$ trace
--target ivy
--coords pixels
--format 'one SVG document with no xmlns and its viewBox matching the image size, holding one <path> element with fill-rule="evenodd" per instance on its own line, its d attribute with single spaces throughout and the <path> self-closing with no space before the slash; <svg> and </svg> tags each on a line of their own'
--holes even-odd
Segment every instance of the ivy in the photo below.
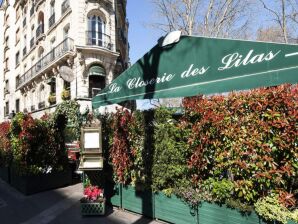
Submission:
<svg viewBox="0 0 298 224">
<path fill-rule="evenodd" d="M 80 113 L 80 105 L 75 101 L 71 100 L 67 100 L 57 105 L 56 109 L 53 115 L 53 120 L 54 124 L 57 128 L 61 130 L 65 130 L 66 125 L 70 125 L 72 130 L 73 135 L 74 133 L 74 138 L 79 139 L 80 137 L 80 130 L 82 123 L 82 117 Z"/>
</svg>

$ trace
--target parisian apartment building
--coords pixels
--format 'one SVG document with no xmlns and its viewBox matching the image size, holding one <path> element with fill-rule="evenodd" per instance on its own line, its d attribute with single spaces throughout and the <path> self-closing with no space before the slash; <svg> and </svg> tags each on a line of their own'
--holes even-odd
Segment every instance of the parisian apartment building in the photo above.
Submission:
<svg viewBox="0 0 298 224">
<path fill-rule="evenodd" d="M 81 111 L 92 108 L 91 99 L 100 91 L 127 68 L 129 63 L 128 24 L 126 17 L 126 0 L 4 0 L 0 8 L 0 117 L 0 121 L 9 119 L 13 113 L 21 112 L 28 113 L 37 118 L 46 113 L 52 113 L 55 109 L 56 105 L 67 99 L 76 100 L 81 106 Z"/>
</svg>

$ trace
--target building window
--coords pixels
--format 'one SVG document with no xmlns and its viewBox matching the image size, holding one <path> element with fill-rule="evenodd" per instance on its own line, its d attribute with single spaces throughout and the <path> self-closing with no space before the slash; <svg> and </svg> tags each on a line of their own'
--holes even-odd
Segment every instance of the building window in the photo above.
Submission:
<svg viewBox="0 0 298 224">
<path fill-rule="evenodd" d="M 9 94 L 9 82 L 7 79 L 5 82 L 4 95 Z"/>
<path fill-rule="evenodd" d="M 9 39 L 9 36 L 6 36 L 5 39 L 5 47 L 9 48 L 9 41 L 8 43 Z"/>
<path fill-rule="evenodd" d="M 27 94 L 24 94 L 23 97 L 23 112 L 26 113 L 28 112 L 27 105 Z"/>
<path fill-rule="evenodd" d="M 49 24 L 49 28 L 51 28 L 55 23 L 55 1 L 51 1 L 50 6 L 50 13 Z"/>
<path fill-rule="evenodd" d="M 30 18 L 34 13 L 34 2 L 32 0 L 32 3 L 30 11 Z"/>
<path fill-rule="evenodd" d="M 65 90 L 70 90 L 70 82 L 64 81 L 64 85 L 63 85 Z"/>
<path fill-rule="evenodd" d="M 24 43 L 23 54 L 23 58 L 27 53 L 27 46 L 26 48 L 27 44 L 27 37 L 28 36 L 24 35 Z"/>
<path fill-rule="evenodd" d="M 61 15 L 63 15 L 68 9 L 70 5 L 69 4 L 69 0 L 66 0 L 62 3 L 61 8 Z"/>
<path fill-rule="evenodd" d="M 53 15 L 55 12 L 55 2 L 56 1 L 52 0 L 50 4 L 50 15 Z"/>
<path fill-rule="evenodd" d="M 50 87 L 50 93 L 54 95 L 56 95 L 56 78 L 51 78 Z"/>
<path fill-rule="evenodd" d="M 9 16 L 9 14 L 8 14 L 5 19 L 5 24 L 8 24 Z"/>
<path fill-rule="evenodd" d="M 65 40 L 67 37 L 68 39 L 70 27 L 70 24 L 67 24 L 63 29 L 63 39 Z"/>
<path fill-rule="evenodd" d="M 87 30 L 88 44 L 90 45 L 94 45 L 103 46 L 104 41 L 105 25 L 100 16 L 96 15 L 92 15 L 88 16 L 88 32 Z"/>
<path fill-rule="evenodd" d="M 44 14 L 41 10 L 41 12 L 39 12 L 38 17 L 38 26 L 36 30 L 36 39 L 38 39 L 38 37 L 42 36 L 40 35 L 44 33 Z"/>
<path fill-rule="evenodd" d="M 16 66 L 18 66 L 20 62 L 20 55 L 19 50 L 16 54 L 15 61 L 16 59 Z"/>
<path fill-rule="evenodd" d="M 8 100 L 5 104 L 5 116 L 8 116 L 9 114 L 9 104 Z"/>
<path fill-rule="evenodd" d="M 18 28 L 16 32 L 16 45 L 20 40 L 20 29 Z"/>
<path fill-rule="evenodd" d="M 46 99 L 45 93 L 45 89 L 44 84 L 41 84 L 39 90 L 39 95 L 38 93 L 39 98 L 38 109 L 42 109 L 45 108 L 45 97 Z"/>
<path fill-rule="evenodd" d="M 24 19 L 23 20 L 23 27 L 27 26 L 26 25 L 26 19 L 27 11 L 27 7 L 24 7 L 23 14 Z"/>
<path fill-rule="evenodd" d="M 4 67 L 4 71 L 8 71 L 9 69 L 9 58 L 6 58 L 5 60 Z"/>
<path fill-rule="evenodd" d="M 16 20 L 17 22 L 20 17 L 21 11 L 20 12 L 20 8 L 19 6 L 16 10 Z"/>
<path fill-rule="evenodd" d="M 20 75 L 16 76 L 16 90 L 19 85 L 20 80 L 20 76 L 18 76 Z"/>
<path fill-rule="evenodd" d="M 34 37 L 34 25 L 32 25 L 31 30 L 31 35 L 30 46 L 30 50 L 35 44 L 34 40 L 35 42 Z"/>
<path fill-rule="evenodd" d="M 16 112 L 16 113 L 20 112 L 20 100 L 18 99 L 16 99 L 16 110 L 15 108 Z"/>
</svg>

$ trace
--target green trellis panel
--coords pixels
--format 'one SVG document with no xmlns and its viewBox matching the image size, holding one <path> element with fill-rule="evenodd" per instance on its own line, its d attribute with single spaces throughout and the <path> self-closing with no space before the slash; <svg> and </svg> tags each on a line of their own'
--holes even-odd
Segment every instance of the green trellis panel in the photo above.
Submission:
<svg viewBox="0 0 298 224">
<path fill-rule="evenodd" d="M 159 193 L 154 195 L 155 208 L 154 206 L 154 208 L 155 218 L 161 220 L 168 222 L 179 224 L 194 224 L 198 223 L 197 209 L 192 209 L 185 203 L 181 200 L 175 196 L 173 195 L 170 197 L 165 196 L 163 193 Z"/>
<path fill-rule="evenodd" d="M 136 191 L 134 187 L 130 186 L 123 186 L 122 189 L 122 208 L 130 211 L 144 215 L 148 217 L 154 217 L 154 208 L 153 195 L 151 191 Z"/>
<path fill-rule="evenodd" d="M 115 184 L 113 193 L 114 193 L 112 197 L 111 198 L 111 202 L 113 206 L 121 207 L 122 205 L 121 206 L 122 192 L 122 185 L 120 184 Z"/>
</svg>

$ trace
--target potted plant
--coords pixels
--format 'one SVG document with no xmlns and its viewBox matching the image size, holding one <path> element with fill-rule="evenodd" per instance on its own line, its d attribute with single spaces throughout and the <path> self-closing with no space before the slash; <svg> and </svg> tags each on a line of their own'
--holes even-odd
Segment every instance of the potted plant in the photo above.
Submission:
<svg viewBox="0 0 298 224">
<path fill-rule="evenodd" d="M 52 93 L 51 92 L 48 98 L 48 101 L 51 105 L 56 103 L 56 95 Z"/>
<path fill-rule="evenodd" d="M 63 100 L 69 100 L 70 98 L 70 90 L 64 89 L 63 90 L 61 94 L 62 101 Z"/>
<path fill-rule="evenodd" d="M 105 199 L 103 195 L 103 189 L 102 189 L 97 186 L 96 186 L 89 185 L 84 188 L 84 197 L 80 200 L 81 202 L 81 214 L 84 215 L 104 215 L 105 213 Z"/>
</svg>

